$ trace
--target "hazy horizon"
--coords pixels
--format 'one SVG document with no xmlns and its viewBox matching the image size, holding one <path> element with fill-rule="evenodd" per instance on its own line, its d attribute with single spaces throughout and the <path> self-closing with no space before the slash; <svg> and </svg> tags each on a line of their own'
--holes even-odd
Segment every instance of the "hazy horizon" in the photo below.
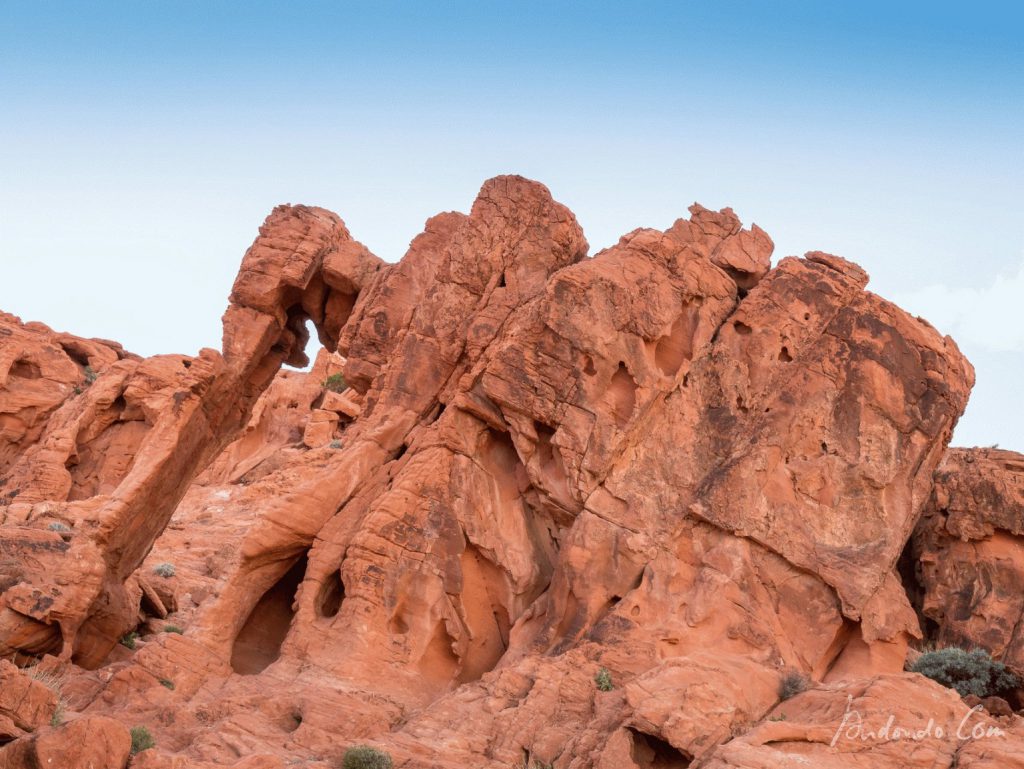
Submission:
<svg viewBox="0 0 1024 769">
<path fill-rule="evenodd" d="M 241 257 L 270 208 L 281 202 L 316 204 L 339 213 L 355 236 L 386 261 L 397 260 L 428 217 L 442 210 L 467 210 L 483 180 L 505 172 L 540 180 L 577 215 L 595 253 L 636 227 L 666 228 L 695 201 L 714 209 L 731 206 L 746 225 L 757 223 L 776 240 L 775 258 L 823 249 L 859 263 L 873 276 L 869 289 L 952 335 L 976 368 L 978 382 L 953 443 L 1024 449 L 1024 412 L 1017 407 L 1016 384 L 1024 375 L 1024 216 L 1024 9 L 1001 3 L 961 6 L 943 3 L 826 7 L 819 3 L 610 5 L 452 3 L 428 8 L 411 3 L 271 5 L 123 4 L 84 9 L 60 3 L 13 6 L 0 21 L 0 91 L 6 120 L 0 122 L 0 309 L 71 333 L 115 339 L 138 354 L 187 353 L 220 345 L 220 316 Z"/>
</svg>

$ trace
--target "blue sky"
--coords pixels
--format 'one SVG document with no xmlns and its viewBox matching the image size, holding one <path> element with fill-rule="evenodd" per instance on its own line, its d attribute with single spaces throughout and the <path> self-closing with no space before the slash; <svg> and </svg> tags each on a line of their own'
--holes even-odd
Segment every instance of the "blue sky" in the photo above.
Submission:
<svg viewBox="0 0 1024 769">
<path fill-rule="evenodd" d="M 0 24 L 0 308 L 78 334 L 115 338 L 143 355 L 219 346 L 219 320 L 239 259 L 266 213 L 279 202 L 305 202 L 337 210 L 357 237 L 385 259 L 398 259 L 427 217 L 440 210 L 467 209 L 484 178 L 513 171 L 542 181 L 579 216 L 594 252 L 637 226 L 666 227 L 696 200 L 710 207 L 732 206 L 746 223 L 757 222 L 775 238 L 778 257 L 822 248 L 858 261 L 872 274 L 872 290 L 923 316 L 956 338 L 978 369 L 978 385 L 955 442 L 1024 449 L 1024 414 L 1015 397 L 1024 369 L 1024 12 L 1018 4 L 874 3 L 546 3 L 3 3 Z"/>
</svg>

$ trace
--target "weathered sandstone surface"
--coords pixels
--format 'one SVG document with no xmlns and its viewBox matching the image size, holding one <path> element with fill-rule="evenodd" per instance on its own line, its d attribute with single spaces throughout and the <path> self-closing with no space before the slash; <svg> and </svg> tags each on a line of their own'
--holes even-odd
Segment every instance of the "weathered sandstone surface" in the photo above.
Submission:
<svg viewBox="0 0 1024 769">
<path fill-rule="evenodd" d="M 945 450 L 973 384 L 973 370 L 951 339 L 868 291 L 863 269 L 820 251 L 770 264 L 773 243 L 763 230 L 696 205 L 666 231 L 639 229 L 593 257 L 576 218 L 541 185 L 515 176 L 486 182 L 470 212 L 434 216 L 396 265 L 376 259 L 329 211 L 301 206 L 275 208 L 243 260 L 225 315 L 223 350 L 141 359 L 106 341 L 82 340 L 0 314 L 0 658 L 0 755 L 0 767 L 77 766 L 146 768 L 336 766 L 352 744 L 375 745 L 402 767 L 617 769 L 696 767 L 1006 767 L 1024 763 L 1024 726 L 1017 715 L 974 710 L 953 691 L 903 669 L 910 653 L 926 642 L 977 645 L 1023 670 L 1024 456 L 991 450 Z M 875 730 L 888 720 L 916 730 L 933 718 L 943 733 L 903 742 L 852 734 L 851 712 Z M 129 727 L 150 731 L 157 745 L 129 759 Z M 308 373 L 280 368 L 304 363 L 309 323 L 322 347 Z M 809 679 L 808 690 L 780 703 L 780 681 L 797 673 Z"/>
<path fill-rule="evenodd" d="M 936 472 L 933 496 L 914 534 L 911 546 L 919 593 L 920 608 L 932 636 L 938 643 L 983 647 L 1018 670 L 1024 670 L 1024 455 L 996 449 L 950 449 Z"/>
</svg>

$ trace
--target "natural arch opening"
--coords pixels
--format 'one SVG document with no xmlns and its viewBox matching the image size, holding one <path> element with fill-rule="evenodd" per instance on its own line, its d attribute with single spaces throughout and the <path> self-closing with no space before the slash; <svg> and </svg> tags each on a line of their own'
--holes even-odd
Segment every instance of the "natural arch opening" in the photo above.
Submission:
<svg viewBox="0 0 1024 769">
<path fill-rule="evenodd" d="M 297 334 L 297 344 L 301 345 L 306 361 L 304 365 L 294 365 L 287 361 L 282 364 L 282 369 L 296 371 L 309 372 L 312 368 L 317 356 L 318 351 L 321 349 L 322 345 L 318 337 L 318 332 L 315 324 L 312 319 L 306 318 L 303 324 L 304 330 L 304 334 Z"/>
<path fill-rule="evenodd" d="M 261 672 L 279 657 L 282 644 L 289 630 L 294 613 L 294 601 L 297 590 L 303 579 L 307 564 L 307 555 L 303 554 L 292 566 L 260 599 L 250 613 L 236 639 L 232 650 L 231 665 L 236 674 L 250 675 Z"/>
</svg>

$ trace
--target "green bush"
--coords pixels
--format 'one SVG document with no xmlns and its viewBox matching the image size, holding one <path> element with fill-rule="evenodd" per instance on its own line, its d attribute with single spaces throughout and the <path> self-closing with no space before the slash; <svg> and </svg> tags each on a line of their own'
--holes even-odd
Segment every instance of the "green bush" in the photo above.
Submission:
<svg viewBox="0 0 1024 769">
<path fill-rule="evenodd" d="M 342 769 L 392 769 L 393 765 L 390 755 L 372 747 L 364 745 L 360 745 L 348 749 L 343 756 Z"/>
<path fill-rule="evenodd" d="M 128 649 L 136 649 L 136 642 L 138 638 L 138 633 L 134 631 L 131 631 L 122 636 L 119 642 Z"/>
<path fill-rule="evenodd" d="M 329 444 L 331 449 L 341 449 L 343 444 L 340 440 L 334 440 Z"/>
<path fill-rule="evenodd" d="M 47 528 L 52 531 L 61 532 L 68 532 L 71 530 L 69 526 L 61 522 L 50 522 Z"/>
<path fill-rule="evenodd" d="M 92 367 L 88 365 L 84 367 L 84 373 L 86 385 L 90 385 L 95 382 L 98 377 L 98 373 L 92 369 Z"/>
<path fill-rule="evenodd" d="M 175 566 L 172 563 L 164 562 L 154 566 L 153 571 L 159 576 L 166 578 L 170 578 L 175 576 L 176 572 Z"/>
<path fill-rule="evenodd" d="M 923 653 L 910 667 L 910 671 L 919 673 L 949 688 L 955 689 L 961 696 L 973 694 L 979 697 L 985 697 L 1004 693 L 1020 685 L 1016 676 L 1009 672 L 1004 664 L 993 660 L 988 652 L 982 649 L 976 649 L 969 651 L 956 647 L 948 647 Z"/>
<path fill-rule="evenodd" d="M 163 630 L 167 633 L 183 634 L 183 629 L 179 626 L 173 624 L 169 624 L 164 626 Z"/>
<path fill-rule="evenodd" d="M 145 726 L 137 726 L 130 729 L 131 739 L 131 754 L 134 755 L 145 750 L 155 747 L 155 741 L 149 731 Z"/>
<path fill-rule="evenodd" d="M 347 389 L 348 386 L 341 372 L 329 375 L 323 383 L 323 387 L 326 389 L 336 393 L 340 393 Z"/>
<path fill-rule="evenodd" d="M 598 690 L 604 692 L 612 691 L 614 687 L 611 674 L 607 669 L 602 667 L 598 671 L 594 678 L 595 683 Z"/>
<path fill-rule="evenodd" d="M 161 685 L 170 690 L 174 690 L 176 688 L 172 680 L 166 679 L 160 679 L 159 682 Z"/>
<path fill-rule="evenodd" d="M 784 676 L 780 683 L 778 693 L 779 699 L 785 701 L 805 691 L 808 687 L 808 680 L 801 673 L 791 672 Z"/>
</svg>

